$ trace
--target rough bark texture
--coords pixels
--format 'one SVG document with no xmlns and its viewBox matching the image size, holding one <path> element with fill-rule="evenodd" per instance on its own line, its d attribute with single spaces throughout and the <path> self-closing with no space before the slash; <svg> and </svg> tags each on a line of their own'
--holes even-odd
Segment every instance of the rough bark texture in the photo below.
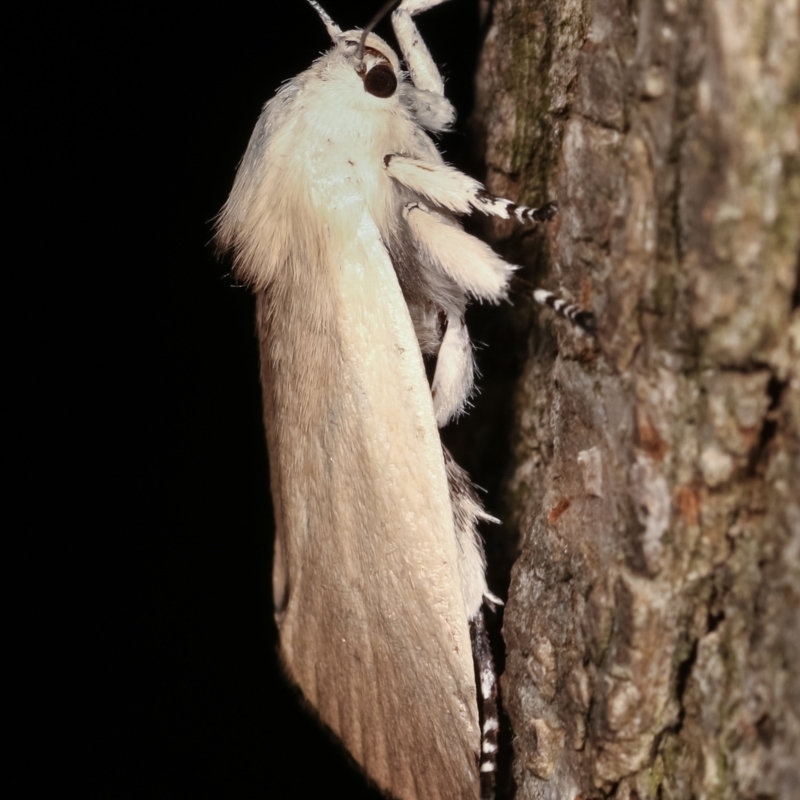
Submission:
<svg viewBox="0 0 800 800">
<path fill-rule="evenodd" d="M 530 323 L 530 341 L 516 396 L 513 473 L 507 490 L 512 519 L 521 532 L 520 555 L 513 569 L 504 625 L 507 662 L 502 688 L 514 735 L 516 798 L 800 798 L 800 312 L 797 287 L 800 264 L 800 13 L 797 0 L 496 0 L 483 55 L 476 117 L 483 126 L 490 191 L 525 202 L 558 199 L 562 210 L 545 235 L 516 233 L 500 222 L 494 234 L 518 263 L 538 263 L 537 282 L 592 307 L 600 319 L 597 340 L 581 337 L 547 311 Z"/>
</svg>

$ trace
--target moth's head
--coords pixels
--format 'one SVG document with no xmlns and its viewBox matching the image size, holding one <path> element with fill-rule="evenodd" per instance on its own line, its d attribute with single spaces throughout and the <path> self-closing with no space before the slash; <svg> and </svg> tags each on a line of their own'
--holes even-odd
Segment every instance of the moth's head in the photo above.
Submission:
<svg viewBox="0 0 800 800">
<path fill-rule="evenodd" d="M 341 51 L 363 83 L 366 92 L 378 98 L 387 98 L 394 95 L 401 79 L 401 69 L 398 56 L 384 40 L 372 32 L 366 34 L 361 30 L 342 31 L 315 0 L 307 0 L 320 16 L 336 48 Z"/>
<path fill-rule="evenodd" d="M 352 60 L 353 69 L 363 82 L 365 91 L 375 97 L 388 98 L 395 94 L 401 77 L 401 70 L 399 60 L 395 52 L 383 39 L 371 32 L 363 39 L 361 30 L 352 30 L 342 34 L 341 42 L 348 60 Z"/>
</svg>

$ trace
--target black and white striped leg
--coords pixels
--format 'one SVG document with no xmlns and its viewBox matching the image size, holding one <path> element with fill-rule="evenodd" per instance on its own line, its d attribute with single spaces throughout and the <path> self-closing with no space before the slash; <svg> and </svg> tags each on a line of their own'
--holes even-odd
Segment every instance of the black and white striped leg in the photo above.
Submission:
<svg viewBox="0 0 800 800">
<path fill-rule="evenodd" d="M 418 196 L 427 200 L 435 209 L 446 209 L 457 214 L 471 214 L 474 210 L 504 219 L 514 219 L 520 222 L 547 222 L 558 212 L 558 206 L 554 201 L 537 208 L 519 205 L 507 199 L 490 194 L 481 183 L 446 164 L 436 164 L 394 153 L 384 155 L 384 167 L 391 178 Z"/>
<path fill-rule="evenodd" d="M 495 793 L 498 745 L 499 723 L 497 678 L 488 635 L 485 625 L 484 611 L 480 609 L 470 623 L 470 629 L 481 700 L 481 745 L 480 762 L 481 800 L 493 800 Z"/>
<path fill-rule="evenodd" d="M 577 327 L 590 334 L 595 334 L 597 329 L 597 321 L 593 312 L 583 309 L 580 305 L 568 302 L 554 293 L 543 289 L 536 289 L 533 294 L 535 300 L 541 304 L 552 308 L 556 313 L 569 321 Z"/>
<path fill-rule="evenodd" d="M 546 222 L 552 219 L 558 211 L 558 206 L 556 202 L 549 202 L 540 207 L 529 207 L 517 204 L 507 199 L 493 195 L 481 188 L 477 193 L 473 205 L 479 210 L 489 215 L 496 216 L 506 219 L 515 219 L 520 222 Z"/>
</svg>

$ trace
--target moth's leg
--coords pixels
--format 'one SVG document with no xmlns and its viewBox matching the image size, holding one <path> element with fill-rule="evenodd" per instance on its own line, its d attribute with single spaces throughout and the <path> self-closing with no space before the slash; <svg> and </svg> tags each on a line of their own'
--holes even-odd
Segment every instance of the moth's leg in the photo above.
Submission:
<svg viewBox="0 0 800 800">
<path fill-rule="evenodd" d="M 496 303 L 507 296 L 508 284 L 515 267 L 507 263 L 486 244 L 467 233 L 454 221 L 429 209 L 421 203 L 409 203 L 404 210 L 404 215 L 420 252 L 426 263 L 438 269 L 462 289 L 476 298 Z"/>
<path fill-rule="evenodd" d="M 481 183 L 450 166 L 434 164 L 429 162 L 396 154 L 387 154 L 384 158 L 384 166 L 391 177 L 415 193 L 427 199 L 433 204 L 459 214 L 471 214 L 473 210 L 505 219 L 516 219 L 521 222 L 543 222 L 552 218 L 558 210 L 557 203 L 551 202 L 539 208 L 522 206 L 506 199 L 497 197 L 487 192 Z"/>
<path fill-rule="evenodd" d="M 411 16 L 415 16 L 420 13 L 421 13 L 448 1 L 449 0 L 402 0 L 398 8 L 407 11 Z"/>
<path fill-rule="evenodd" d="M 480 612 L 484 603 L 491 604 L 487 597 L 492 596 L 486 585 L 483 541 L 477 526 L 481 521 L 498 524 L 499 520 L 486 513 L 479 499 L 477 490 L 466 471 L 455 462 L 447 448 L 443 446 L 443 452 L 457 543 L 458 562 L 462 593 L 469 618 Z"/>
<path fill-rule="evenodd" d="M 479 679 L 479 688 L 481 699 L 481 753 L 480 758 L 481 792 L 482 800 L 490 800 L 494 797 L 495 776 L 497 765 L 498 740 L 499 724 L 497 682 L 496 673 L 485 623 L 483 609 L 480 609 L 470 622 L 470 628 L 474 658 Z"/>
<path fill-rule="evenodd" d="M 496 767 L 497 743 L 499 727 L 497 681 L 488 635 L 485 627 L 484 604 L 492 608 L 502 602 L 488 591 L 485 578 L 485 563 L 482 540 L 477 527 L 480 520 L 499 522 L 484 511 L 477 494 L 476 488 L 463 468 L 457 465 L 448 450 L 443 447 L 443 452 L 458 544 L 459 563 L 464 601 L 470 614 L 469 621 L 473 654 L 478 681 L 478 702 L 481 721 L 481 745 L 479 766 L 481 777 L 481 800 L 493 800 Z"/>
<path fill-rule="evenodd" d="M 554 293 L 543 289 L 536 289 L 533 293 L 534 299 L 541 304 L 550 307 L 558 314 L 586 333 L 593 334 L 597 332 L 597 322 L 594 313 L 584 309 L 578 304 L 568 302 Z"/>
<path fill-rule="evenodd" d="M 459 314 L 447 313 L 447 326 L 438 353 L 435 373 L 432 385 L 432 395 L 435 415 L 438 427 L 444 427 L 448 421 L 462 410 L 466 404 L 474 382 L 474 364 L 470 337 L 463 319 Z"/>
<path fill-rule="evenodd" d="M 416 14 L 423 12 L 448 0 L 404 0 L 392 15 L 392 22 L 395 34 L 413 83 L 419 89 L 429 91 L 444 97 L 444 84 L 438 69 L 412 18 Z"/>
</svg>

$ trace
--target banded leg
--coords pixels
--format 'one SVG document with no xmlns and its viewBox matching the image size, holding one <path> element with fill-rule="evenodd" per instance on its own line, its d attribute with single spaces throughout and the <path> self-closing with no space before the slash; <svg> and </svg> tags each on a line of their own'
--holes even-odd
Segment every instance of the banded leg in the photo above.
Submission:
<svg viewBox="0 0 800 800">
<path fill-rule="evenodd" d="M 556 313 L 569 321 L 574 325 L 589 334 L 595 334 L 597 329 L 597 321 L 593 312 L 583 309 L 580 305 L 568 302 L 554 293 L 543 289 L 536 289 L 533 294 L 536 301 L 553 309 Z"/>
<path fill-rule="evenodd" d="M 523 206 L 506 199 L 497 197 L 487 192 L 480 182 L 445 164 L 436 165 L 429 162 L 396 154 L 387 154 L 384 158 L 384 166 L 392 178 L 416 194 L 428 199 L 433 205 L 447 209 L 457 214 L 471 214 L 474 210 L 504 219 L 515 219 L 521 222 L 544 222 L 551 219 L 559 209 L 554 201 L 537 208 Z"/>
<path fill-rule="evenodd" d="M 485 625 L 484 611 L 480 609 L 470 622 L 473 652 L 479 679 L 479 688 L 481 696 L 481 750 L 480 761 L 481 795 L 482 800 L 490 800 L 494 797 L 497 762 L 499 724 L 497 679 L 487 631 Z"/>
<path fill-rule="evenodd" d="M 468 399 L 474 383 L 474 365 L 471 341 L 463 318 L 455 314 L 447 313 L 447 327 L 438 352 L 436 368 L 432 385 L 432 397 L 437 425 L 440 429 L 445 426 L 450 419 L 458 415 L 468 403 Z"/>
</svg>

